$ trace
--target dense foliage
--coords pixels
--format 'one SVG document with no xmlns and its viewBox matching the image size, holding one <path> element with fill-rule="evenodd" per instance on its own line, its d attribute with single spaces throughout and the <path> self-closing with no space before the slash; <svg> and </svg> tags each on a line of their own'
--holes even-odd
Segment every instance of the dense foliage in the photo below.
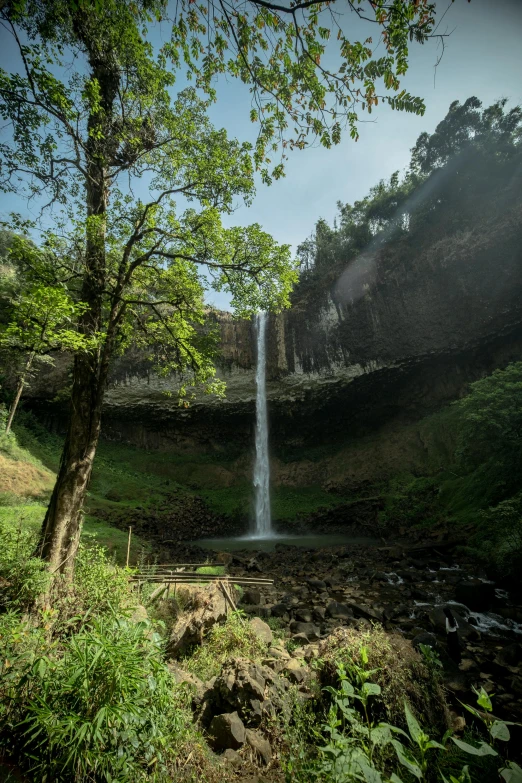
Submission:
<svg viewBox="0 0 522 783">
<path fill-rule="evenodd" d="M 304 291 L 310 286 L 333 284 L 341 272 L 360 255 L 377 250 L 392 241 L 406 240 L 415 245 L 417 254 L 432 226 L 440 233 L 440 226 L 444 224 L 444 233 L 464 232 L 475 224 L 479 214 L 491 214 L 492 204 L 499 213 L 509 208 L 517 197 L 518 180 L 512 174 L 522 159 L 522 109 L 518 106 L 508 109 L 506 99 L 501 99 L 485 109 L 477 98 L 471 97 L 462 104 L 457 101 L 451 104 L 447 115 L 439 124 L 433 134 L 422 133 L 412 151 L 410 165 L 403 177 L 396 171 L 387 182 L 383 180 L 373 187 L 365 198 L 352 205 L 339 203 L 339 215 L 332 229 L 323 218 L 319 220 L 311 237 L 299 247 L 301 270 L 300 288 Z"/>
</svg>

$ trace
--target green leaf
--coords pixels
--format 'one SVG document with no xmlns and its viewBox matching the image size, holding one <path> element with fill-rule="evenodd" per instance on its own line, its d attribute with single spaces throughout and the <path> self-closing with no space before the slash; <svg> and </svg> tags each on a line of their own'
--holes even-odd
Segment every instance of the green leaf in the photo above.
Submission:
<svg viewBox="0 0 522 783">
<path fill-rule="evenodd" d="M 414 757 L 396 740 L 390 740 L 396 752 L 399 762 L 410 772 L 417 778 L 420 780 L 422 779 L 422 771 Z"/>
<path fill-rule="evenodd" d="M 362 687 L 362 690 L 368 695 L 373 695 L 377 696 L 381 694 L 381 689 L 378 684 L 369 682 L 365 682 Z"/>
<path fill-rule="evenodd" d="M 494 756 L 498 755 L 496 751 L 488 744 L 482 741 L 479 746 L 475 747 L 455 737 L 451 737 L 452 741 L 462 750 L 472 755 L 479 756 L 485 756 L 490 755 Z"/>
<path fill-rule="evenodd" d="M 404 701 L 404 709 L 409 731 L 411 736 L 414 741 L 418 743 L 419 739 L 423 733 L 421 728 L 418 722 L 411 712 L 407 703 Z"/>
<path fill-rule="evenodd" d="M 478 693 L 477 704 L 482 707 L 485 711 L 491 712 L 493 708 L 491 700 L 488 694 L 483 687 L 482 687 Z"/>
<path fill-rule="evenodd" d="M 500 774 L 504 780 L 508 783 L 522 783 L 522 769 L 519 765 L 512 761 L 508 763 L 508 767 L 500 770 Z"/>
<path fill-rule="evenodd" d="M 510 738 L 510 733 L 508 728 L 506 724 L 502 721 L 495 720 L 490 728 L 490 734 L 492 738 L 498 740 L 507 742 Z"/>
<path fill-rule="evenodd" d="M 351 683 L 347 680 L 343 680 L 341 684 L 341 689 L 343 693 L 344 694 L 348 696 L 353 698 L 355 693 L 354 689 Z"/>
</svg>

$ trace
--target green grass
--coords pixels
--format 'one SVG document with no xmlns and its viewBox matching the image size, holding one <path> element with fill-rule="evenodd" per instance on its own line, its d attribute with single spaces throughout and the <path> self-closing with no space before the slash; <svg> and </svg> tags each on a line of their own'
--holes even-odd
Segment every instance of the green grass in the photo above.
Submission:
<svg viewBox="0 0 522 783">
<path fill-rule="evenodd" d="M 333 508 L 348 501 L 340 496 L 331 494 L 317 486 L 302 487 L 298 488 L 281 486 L 273 488 L 271 492 L 272 510 L 272 518 L 276 520 L 293 519 L 299 515 L 313 513 L 322 508 Z M 247 516 L 251 513 L 253 501 L 253 490 L 250 484 L 245 483 L 232 488 L 204 489 L 198 493 L 207 503 L 212 510 L 221 515 L 232 516 Z"/>
<path fill-rule="evenodd" d="M 225 566 L 201 566 L 196 569 L 196 573 L 202 574 L 219 576 L 225 574 Z"/>
<path fill-rule="evenodd" d="M 128 534 L 92 516 L 87 516 L 85 520 L 82 535 L 82 540 L 95 543 L 105 547 L 118 564 L 123 565 L 126 561 Z M 27 505 L 19 504 L 12 506 L 0 506 L 0 521 L 8 523 L 37 534 L 40 529 L 45 515 L 46 507 L 40 504 L 33 503 Z M 130 558 L 131 564 L 137 562 L 144 553 L 151 553 L 151 546 L 144 540 L 134 534 L 131 539 L 131 547 Z"/>
<path fill-rule="evenodd" d="M 212 627 L 202 646 L 196 648 L 191 655 L 182 661 L 183 668 L 205 681 L 218 674 L 224 662 L 231 657 L 240 657 L 258 660 L 266 654 L 267 646 L 260 641 L 240 612 L 230 614 L 225 623 L 221 625 L 217 624 Z"/>
</svg>

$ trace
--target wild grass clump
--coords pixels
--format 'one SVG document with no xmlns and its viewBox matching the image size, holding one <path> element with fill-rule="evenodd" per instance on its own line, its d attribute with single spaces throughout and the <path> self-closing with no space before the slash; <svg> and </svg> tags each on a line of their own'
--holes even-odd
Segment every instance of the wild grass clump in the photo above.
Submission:
<svg viewBox="0 0 522 783">
<path fill-rule="evenodd" d="M 228 617 L 225 623 L 214 625 L 200 647 L 196 648 L 192 655 L 181 662 L 183 668 L 205 681 L 218 674 L 224 662 L 231 657 L 243 657 L 255 660 L 266 654 L 266 646 L 253 631 L 240 612 L 233 612 Z"/>
<path fill-rule="evenodd" d="M 205 566 L 201 566 L 196 569 L 196 573 L 207 575 L 215 575 L 217 576 L 225 574 L 225 567 L 222 565 L 213 566 L 211 565 L 207 565 Z"/>
</svg>

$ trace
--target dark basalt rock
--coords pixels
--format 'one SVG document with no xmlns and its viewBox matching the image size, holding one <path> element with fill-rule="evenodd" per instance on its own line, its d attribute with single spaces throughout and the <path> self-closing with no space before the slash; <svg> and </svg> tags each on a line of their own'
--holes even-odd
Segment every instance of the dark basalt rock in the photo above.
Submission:
<svg viewBox="0 0 522 783">
<path fill-rule="evenodd" d="M 494 584 L 477 580 L 478 581 L 464 581 L 457 583 L 455 591 L 455 598 L 470 609 L 479 612 L 486 612 L 491 609 L 495 602 L 495 591 Z"/>
<path fill-rule="evenodd" d="M 345 620 L 351 620 L 354 616 L 354 610 L 346 605 L 335 601 L 331 601 L 328 605 L 326 609 L 326 613 L 330 618 L 334 619 Z"/>
<path fill-rule="evenodd" d="M 246 737 L 246 732 L 245 727 L 237 712 L 217 715 L 213 718 L 210 725 L 209 732 L 210 739 L 212 744 L 216 750 L 221 750 L 230 749 L 237 750 L 245 743 Z"/>
</svg>

